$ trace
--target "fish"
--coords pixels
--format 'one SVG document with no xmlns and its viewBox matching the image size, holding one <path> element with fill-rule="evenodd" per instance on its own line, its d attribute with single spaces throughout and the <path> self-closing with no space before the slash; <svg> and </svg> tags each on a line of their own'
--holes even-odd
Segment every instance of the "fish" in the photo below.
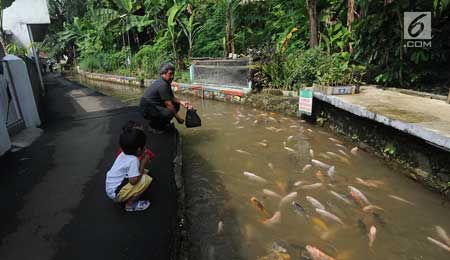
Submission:
<svg viewBox="0 0 450 260">
<path fill-rule="evenodd" d="M 389 197 L 402 202 L 415 206 L 415 205 L 414 203 L 400 197 L 393 195 L 389 195 Z"/>
<path fill-rule="evenodd" d="M 340 148 L 345 149 L 343 150 L 347 150 L 347 147 L 341 144 L 337 143 L 335 145 Z"/>
<path fill-rule="evenodd" d="M 357 147 L 355 147 L 351 149 L 351 154 L 355 156 L 359 153 L 358 152 L 359 148 Z"/>
<path fill-rule="evenodd" d="M 285 146 L 284 145 L 284 149 L 290 152 L 296 153 L 297 152 L 293 149 L 289 147 Z"/>
<path fill-rule="evenodd" d="M 371 212 L 375 210 L 385 211 L 384 210 L 384 209 L 378 206 L 374 205 L 367 205 L 369 206 L 365 206 L 362 210 L 365 212 Z"/>
<path fill-rule="evenodd" d="M 437 233 L 446 244 L 450 246 L 450 240 L 449 236 L 448 236 L 446 231 L 440 226 L 436 226 L 435 228 Z"/>
<path fill-rule="evenodd" d="M 275 192 L 268 189 L 263 189 L 263 193 L 268 196 L 271 196 L 272 197 L 281 199 L 282 197 L 282 196 Z"/>
<path fill-rule="evenodd" d="M 332 190 L 330 190 L 330 193 L 336 197 L 337 198 L 343 201 L 347 204 L 351 204 L 351 203 L 348 199 L 344 197 L 344 195 L 338 193 Z"/>
<path fill-rule="evenodd" d="M 362 192 L 355 188 L 351 186 L 348 186 L 349 190 L 350 188 L 350 193 L 355 200 L 360 201 L 362 201 L 368 205 L 372 205 L 371 204 L 367 198 Z"/>
<path fill-rule="evenodd" d="M 326 152 L 326 154 L 327 154 L 334 157 L 340 158 L 340 156 L 333 152 Z"/>
<path fill-rule="evenodd" d="M 240 127 L 237 127 L 237 129 L 244 129 L 246 127 L 242 126 L 238 126 Z"/>
<path fill-rule="evenodd" d="M 233 124 L 236 125 L 237 125 L 241 122 L 239 121 L 237 121 Z"/>
<path fill-rule="evenodd" d="M 263 147 L 267 147 L 269 145 L 263 142 L 259 142 L 256 144 L 263 146 Z"/>
<path fill-rule="evenodd" d="M 288 184 L 286 182 L 282 181 L 275 181 L 276 186 L 281 190 L 284 192 L 286 192 L 286 191 Z"/>
<path fill-rule="evenodd" d="M 331 140 L 330 141 L 341 144 L 342 142 L 334 138 L 331 137 L 327 139 Z"/>
<path fill-rule="evenodd" d="M 331 166 L 318 160 L 312 159 L 311 162 L 313 165 L 319 167 L 327 169 L 331 168 Z"/>
<path fill-rule="evenodd" d="M 320 156 L 325 159 L 331 159 L 331 157 L 324 153 L 319 153 L 319 157 Z"/>
<path fill-rule="evenodd" d="M 311 133 L 313 133 L 313 130 L 312 130 L 308 128 L 307 131 Z"/>
<path fill-rule="evenodd" d="M 300 189 L 307 190 L 315 189 L 323 186 L 323 184 L 321 183 L 313 183 L 315 184 L 305 185 L 301 186 Z"/>
<path fill-rule="evenodd" d="M 316 208 L 318 208 L 324 210 L 325 210 L 325 207 L 316 199 L 310 196 L 306 196 L 306 198 L 308 201 L 309 202 Z"/>
<path fill-rule="evenodd" d="M 267 118 L 273 121 L 278 121 L 276 119 L 272 117 L 269 117 Z"/>
<path fill-rule="evenodd" d="M 382 217 L 380 217 L 382 216 L 376 213 L 377 212 L 372 212 L 373 219 L 377 222 L 383 226 L 387 225 L 386 224 L 386 223 Z"/>
<path fill-rule="evenodd" d="M 281 213 L 282 212 L 278 211 L 276 212 L 275 212 L 271 218 L 264 221 L 263 220 L 263 224 L 270 225 L 278 223 L 281 221 Z"/>
<path fill-rule="evenodd" d="M 317 213 L 324 217 L 339 223 L 339 224 L 344 225 L 344 224 L 340 218 L 333 214 L 327 211 L 322 209 L 317 208 L 315 209 Z"/>
<path fill-rule="evenodd" d="M 344 151 L 340 149 L 337 151 L 346 157 L 349 158 L 351 157 Z"/>
<path fill-rule="evenodd" d="M 234 151 L 236 151 L 236 152 L 247 155 L 251 155 L 252 154 L 248 152 L 243 150 L 238 149 Z"/>
<path fill-rule="evenodd" d="M 291 125 L 290 128 L 298 128 L 300 126 L 296 125 Z"/>
<path fill-rule="evenodd" d="M 292 202 L 297 196 L 298 193 L 296 192 L 292 192 L 290 193 L 281 199 L 279 203 L 279 207 L 281 208 L 284 204 Z"/>
<path fill-rule="evenodd" d="M 321 182 L 325 182 L 325 178 L 323 173 L 321 172 L 323 171 L 318 170 L 315 175 L 316 175 L 316 179 L 317 177 Z"/>
<path fill-rule="evenodd" d="M 278 128 L 276 128 L 272 126 L 271 127 L 267 127 L 265 128 L 270 131 L 274 131 Z"/>
<path fill-rule="evenodd" d="M 302 181 L 298 181 L 294 183 L 294 186 L 298 187 L 299 186 L 304 182 Z"/>
<path fill-rule="evenodd" d="M 433 238 L 429 237 L 427 237 L 427 238 L 430 242 L 447 251 L 450 252 L 450 247 L 439 241 Z"/>
<path fill-rule="evenodd" d="M 297 214 L 304 215 L 308 217 L 309 217 L 306 212 L 305 208 L 299 203 L 295 201 L 294 202 L 293 200 L 292 205 L 294 209 Z"/>
<path fill-rule="evenodd" d="M 324 222 L 320 219 L 316 217 L 312 217 L 311 220 L 313 223 L 314 224 L 322 231 L 328 231 L 329 229 L 325 222 Z"/>
<path fill-rule="evenodd" d="M 287 139 L 287 141 L 289 141 L 293 140 L 294 136 L 289 136 Z"/>
<path fill-rule="evenodd" d="M 258 210 L 262 213 L 267 216 L 270 216 L 269 212 L 268 212 L 264 206 L 257 198 L 253 197 L 250 200 L 251 204 Z"/>
<path fill-rule="evenodd" d="M 375 240 L 377 231 L 376 227 L 372 225 L 370 229 L 368 234 L 369 240 L 369 247 L 372 247 Z"/>
<path fill-rule="evenodd" d="M 313 149 L 309 149 L 309 153 L 312 159 L 313 157 L 314 159 L 314 153 Z"/>
<path fill-rule="evenodd" d="M 262 183 L 266 183 L 269 182 L 265 179 L 250 172 L 244 171 L 244 173 L 243 174 L 251 180 L 257 181 Z"/>
<path fill-rule="evenodd" d="M 334 260 L 336 259 L 326 254 L 315 247 L 309 245 L 305 245 L 307 246 L 305 247 L 307 251 L 310 255 L 313 260 Z"/>
<path fill-rule="evenodd" d="M 334 179 L 335 171 L 335 166 L 331 166 L 327 171 L 327 175 L 332 179 Z"/>
<path fill-rule="evenodd" d="M 302 172 L 303 173 L 304 173 L 312 167 L 312 165 L 311 164 L 307 164 L 303 167 Z"/>
<path fill-rule="evenodd" d="M 274 171 L 274 167 L 272 163 L 271 164 L 269 161 L 268 166 L 272 171 Z"/>
<path fill-rule="evenodd" d="M 258 120 L 254 120 L 253 125 L 255 126 L 258 122 Z"/>
<path fill-rule="evenodd" d="M 224 224 L 223 226 L 223 221 L 219 221 L 218 224 L 217 234 L 221 234 L 223 232 Z"/>
<path fill-rule="evenodd" d="M 285 130 L 281 129 L 276 129 L 275 132 L 277 133 Z"/>
<path fill-rule="evenodd" d="M 378 186 L 377 181 L 365 180 L 364 180 L 360 178 L 356 177 L 357 182 L 368 187 L 377 188 L 378 188 Z"/>
</svg>

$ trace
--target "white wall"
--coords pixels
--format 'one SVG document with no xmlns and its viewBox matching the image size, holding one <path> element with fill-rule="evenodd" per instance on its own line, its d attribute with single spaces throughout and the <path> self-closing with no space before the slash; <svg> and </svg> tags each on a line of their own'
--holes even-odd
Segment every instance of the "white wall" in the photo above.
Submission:
<svg viewBox="0 0 450 260">
<path fill-rule="evenodd" d="M 47 5 L 47 0 L 16 0 L 10 7 L 6 8 L 3 12 L 3 28 L 4 30 L 12 32 L 14 41 L 22 46 L 22 47 L 29 48 L 31 44 L 30 38 L 28 33 L 27 24 L 50 24 L 50 18 Z"/>
</svg>

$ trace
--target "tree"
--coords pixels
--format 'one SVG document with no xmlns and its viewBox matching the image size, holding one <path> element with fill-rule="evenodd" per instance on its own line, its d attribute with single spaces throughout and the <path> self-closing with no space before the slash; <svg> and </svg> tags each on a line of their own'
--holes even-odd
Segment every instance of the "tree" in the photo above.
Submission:
<svg viewBox="0 0 450 260">
<path fill-rule="evenodd" d="M 307 6 L 309 18 L 310 36 L 310 47 L 312 48 L 318 46 L 318 38 L 317 19 L 317 13 L 316 9 L 317 1 L 315 0 L 306 0 L 307 2 Z"/>
<path fill-rule="evenodd" d="M 201 28 L 201 26 L 199 26 L 199 23 L 194 22 L 196 11 L 193 11 L 189 18 L 183 17 L 179 22 L 185 35 L 188 40 L 189 47 L 188 52 L 188 58 L 192 60 L 192 56 L 193 42 L 195 37 L 197 33 Z"/>
</svg>

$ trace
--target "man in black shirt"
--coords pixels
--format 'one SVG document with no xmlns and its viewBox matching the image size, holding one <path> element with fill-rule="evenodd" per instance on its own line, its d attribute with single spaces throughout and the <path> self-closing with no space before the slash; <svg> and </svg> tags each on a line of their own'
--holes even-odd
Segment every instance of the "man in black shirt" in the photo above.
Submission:
<svg viewBox="0 0 450 260">
<path fill-rule="evenodd" d="M 160 68 L 160 78 L 155 81 L 145 90 L 140 102 L 140 111 L 145 119 L 149 120 L 149 126 L 158 132 L 162 131 L 171 126 L 170 121 L 175 117 L 179 124 L 183 124 L 184 120 L 178 113 L 180 105 L 188 109 L 192 107 L 187 101 L 178 100 L 174 95 L 171 86 L 174 76 L 175 69 L 173 65 L 169 64 L 162 64 Z"/>
</svg>

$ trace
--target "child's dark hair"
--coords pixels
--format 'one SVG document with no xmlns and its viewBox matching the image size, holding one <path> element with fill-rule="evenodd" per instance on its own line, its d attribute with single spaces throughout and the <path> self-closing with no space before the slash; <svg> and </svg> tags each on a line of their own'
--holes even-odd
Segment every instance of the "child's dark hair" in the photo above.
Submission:
<svg viewBox="0 0 450 260">
<path fill-rule="evenodd" d="M 141 123 L 131 120 L 129 121 L 122 127 L 122 131 L 124 132 L 128 130 L 126 129 L 130 129 L 134 128 L 138 129 L 143 130 L 143 125 Z"/>
<path fill-rule="evenodd" d="M 124 127 L 123 131 L 120 136 L 119 141 L 120 146 L 124 153 L 128 155 L 137 155 L 139 147 L 140 148 L 144 149 L 144 148 L 146 144 L 146 136 L 144 132 L 142 130 L 131 127 L 126 128 Z"/>
</svg>

